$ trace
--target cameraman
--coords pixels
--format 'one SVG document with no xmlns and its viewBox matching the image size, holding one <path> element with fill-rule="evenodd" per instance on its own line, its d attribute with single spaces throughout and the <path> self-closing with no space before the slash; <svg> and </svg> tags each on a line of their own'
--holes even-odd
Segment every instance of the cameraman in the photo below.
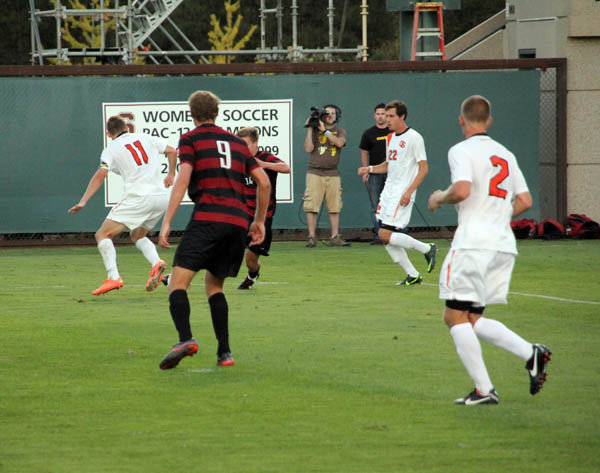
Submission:
<svg viewBox="0 0 600 473">
<path fill-rule="evenodd" d="M 317 217 L 324 199 L 328 210 L 331 229 L 331 239 L 326 243 L 330 246 L 351 246 L 339 236 L 339 213 L 342 207 L 342 191 L 340 174 L 338 168 L 342 149 L 346 142 L 346 131 L 336 125 L 341 115 L 341 110 L 335 105 L 326 105 L 322 110 L 312 108 L 313 112 L 306 122 L 307 133 L 304 143 L 304 149 L 309 154 L 309 158 L 303 207 L 307 217 L 308 235 L 307 248 L 313 248 L 317 245 L 316 234 Z"/>
</svg>

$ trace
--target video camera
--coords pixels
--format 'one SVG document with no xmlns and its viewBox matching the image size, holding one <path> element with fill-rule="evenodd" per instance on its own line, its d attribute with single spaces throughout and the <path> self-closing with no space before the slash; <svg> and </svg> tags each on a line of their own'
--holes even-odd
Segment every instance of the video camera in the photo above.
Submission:
<svg viewBox="0 0 600 473">
<path fill-rule="evenodd" d="M 329 113 L 325 108 L 315 107 L 310 107 L 311 113 L 308 122 L 305 127 L 319 128 L 319 121 L 324 121 L 324 119 Z"/>
</svg>

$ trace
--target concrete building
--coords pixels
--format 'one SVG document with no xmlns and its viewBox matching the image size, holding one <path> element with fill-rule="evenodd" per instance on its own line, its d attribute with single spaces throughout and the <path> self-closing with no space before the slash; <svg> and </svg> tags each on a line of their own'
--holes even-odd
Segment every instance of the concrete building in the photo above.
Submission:
<svg viewBox="0 0 600 473">
<path fill-rule="evenodd" d="M 600 222 L 600 117 L 600 0 L 509 0 L 504 10 L 446 46 L 447 59 L 502 59 L 567 57 L 567 213 L 583 213 Z M 545 160 L 552 150 L 543 148 L 544 144 L 541 139 L 540 158 L 543 179 L 549 170 L 544 168 Z M 544 91 L 544 82 L 542 77 L 542 102 Z"/>
</svg>

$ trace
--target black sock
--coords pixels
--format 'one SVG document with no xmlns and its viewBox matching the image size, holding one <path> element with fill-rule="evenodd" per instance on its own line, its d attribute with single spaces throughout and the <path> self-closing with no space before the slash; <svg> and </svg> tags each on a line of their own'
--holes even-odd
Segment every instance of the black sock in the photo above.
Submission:
<svg viewBox="0 0 600 473">
<path fill-rule="evenodd" d="M 169 298 L 169 307 L 172 318 L 179 335 L 179 341 L 181 342 L 186 341 L 192 338 L 191 328 L 189 320 L 190 316 L 190 306 L 186 290 L 179 289 L 170 293 Z"/>
<path fill-rule="evenodd" d="M 228 305 L 224 293 L 216 293 L 208 299 L 214 331 L 218 342 L 218 350 L 217 355 L 220 355 L 226 352 L 230 352 L 228 326 Z"/>
<path fill-rule="evenodd" d="M 249 271 L 248 274 L 249 278 L 254 279 L 258 276 L 259 272 L 259 270 L 258 270 L 254 272 Z"/>
</svg>

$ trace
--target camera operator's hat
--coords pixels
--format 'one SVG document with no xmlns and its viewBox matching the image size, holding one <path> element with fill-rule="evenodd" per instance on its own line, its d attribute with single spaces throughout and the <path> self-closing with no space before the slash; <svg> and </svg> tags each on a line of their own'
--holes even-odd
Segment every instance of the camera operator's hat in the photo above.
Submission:
<svg viewBox="0 0 600 473">
<path fill-rule="evenodd" d="M 324 105 L 323 108 L 334 108 L 336 111 L 336 120 L 334 123 L 340 122 L 342 114 L 341 108 L 334 104 L 326 104 L 328 105 Z"/>
</svg>

